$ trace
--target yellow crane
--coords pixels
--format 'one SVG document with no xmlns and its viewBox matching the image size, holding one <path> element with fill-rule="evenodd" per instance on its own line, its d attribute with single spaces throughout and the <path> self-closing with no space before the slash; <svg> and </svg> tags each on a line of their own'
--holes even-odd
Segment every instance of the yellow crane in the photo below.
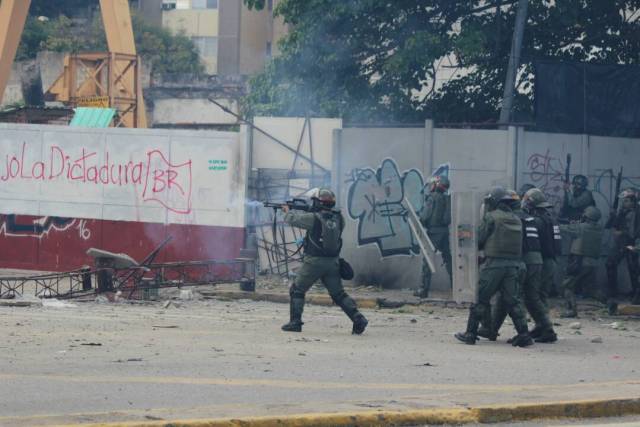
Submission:
<svg viewBox="0 0 640 427">
<path fill-rule="evenodd" d="M 145 109 L 140 78 L 141 61 L 136 52 L 128 0 L 99 0 L 108 46 L 108 52 L 74 54 L 65 56 L 63 72 L 47 92 L 47 98 L 63 102 L 72 106 L 101 106 L 114 108 L 117 112 L 115 126 L 147 128 Z M 31 0 L 0 0 L 0 100 L 2 99 L 25 24 Z"/>
</svg>

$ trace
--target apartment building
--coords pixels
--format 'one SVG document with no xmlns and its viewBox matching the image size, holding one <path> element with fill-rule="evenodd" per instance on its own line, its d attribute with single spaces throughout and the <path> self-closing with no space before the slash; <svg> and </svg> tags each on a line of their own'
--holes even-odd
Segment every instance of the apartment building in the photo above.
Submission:
<svg viewBox="0 0 640 427">
<path fill-rule="evenodd" d="M 244 4 L 243 0 L 138 0 L 138 11 L 148 21 L 167 28 L 176 33 L 183 33 L 193 40 L 199 51 L 207 73 L 213 75 L 251 75 L 262 69 L 266 61 L 273 55 L 277 54 L 277 40 L 286 33 L 286 28 L 281 19 L 273 17 L 273 10 L 279 0 L 268 0 L 263 11 L 249 10 Z"/>
</svg>

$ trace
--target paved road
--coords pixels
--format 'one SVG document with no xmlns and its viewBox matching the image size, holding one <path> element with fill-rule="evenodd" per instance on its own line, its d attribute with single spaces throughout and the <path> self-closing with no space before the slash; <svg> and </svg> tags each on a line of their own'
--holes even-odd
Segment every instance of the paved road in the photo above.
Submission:
<svg viewBox="0 0 640 427">
<path fill-rule="evenodd" d="M 560 341 L 553 345 L 539 345 L 526 349 L 514 348 L 504 342 L 491 343 L 484 341 L 473 347 L 457 343 L 451 335 L 464 327 L 466 311 L 448 308 L 419 307 L 390 310 L 365 310 L 371 324 L 363 336 L 351 336 L 349 320 L 335 307 L 306 306 L 304 333 L 285 333 L 278 330 L 288 315 L 287 305 L 262 302 L 209 300 L 181 302 L 179 307 L 162 308 L 162 303 L 147 305 L 83 303 L 71 308 L 0 308 L 0 425 L 14 426 L 41 425 L 70 422 L 89 422 L 288 414 L 308 412 L 461 407 L 484 404 L 640 396 L 640 321 L 625 320 L 622 329 L 613 330 L 609 324 L 615 320 L 595 312 L 580 320 L 583 327 L 578 331 L 569 328 L 567 321 L 558 327 Z M 590 342 L 595 335 L 603 337 L 603 343 Z M 512 336 L 508 325 L 504 337 Z"/>
</svg>

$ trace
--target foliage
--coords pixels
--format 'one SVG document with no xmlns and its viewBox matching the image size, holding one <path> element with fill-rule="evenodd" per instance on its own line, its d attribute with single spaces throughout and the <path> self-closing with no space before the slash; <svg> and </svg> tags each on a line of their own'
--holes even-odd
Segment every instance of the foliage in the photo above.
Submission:
<svg viewBox="0 0 640 427">
<path fill-rule="evenodd" d="M 252 91 L 245 101 L 245 109 L 248 114 L 303 115 L 309 112 L 317 115 L 342 117 L 352 121 L 389 121 L 414 122 L 430 118 L 447 122 L 493 122 L 497 120 L 510 50 L 517 3 L 513 0 L 504 0 L 500 13 L 485 1 L 453 0 L 398 0 L 390 3 L 373 0 L 281 0 L 275 10 L 289 26 L 289 33 L 280 43 L 281 55 L 273 60 L 265 70 L 251 81 Z M 523 64 L 518 75 L 518 91 L 514 105 L 516 117 L 528 118 L 532 113 L 534 83 L 532 64 L 537 57 L 606 63 L 635 64 L 640 62 L 640 0 L 541 0 L 530 3 L 522 50 Z M 438 66 L 447 63 L 441 58 L 453 58 L 453 77 L 441 82 L 436 80 Z M 264 7 L 264 0 L 244 0 L 249 7 Z"/>
<path fill-rule="evenodd" d="M 62 13 L 47 21 L 42 21 L 31 15 L 26 22 L 21 41 L 16 58 L 20 60 L 34 58 L 40 50 L 75 53 L 85 51 L 103 51 L 107 50 L 106 38 L 100 14 L 96 12 L 93 22 L 86 27 L 79 25 Z M 182 74 L 199 75 L 204 72 L 204 68 L 200 61 L 197 49 L 191 40 L 183 34 L 174 35 L 169 30 L 151 25 L 132 13 L 132 23 L 137 51 L 146 63 L 151 63 L 153 75 L 172 74 Z M 62 4 L 72 4 L 68 0 Z M 50 3 L 41 3 L 45 5 Z"/>
</svg>

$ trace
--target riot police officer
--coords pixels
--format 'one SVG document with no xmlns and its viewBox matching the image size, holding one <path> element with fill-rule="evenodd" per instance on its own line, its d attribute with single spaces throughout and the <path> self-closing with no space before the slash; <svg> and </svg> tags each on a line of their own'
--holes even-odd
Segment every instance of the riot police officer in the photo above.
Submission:
<svg viewBox="0 0 640 427">
<path fill-rule="evenodd" d="M 583 175 L 575 175 L 572 181 L 572 190 L 569 189 L 569 185 L 565 183 L 563 205 L 561 209 L 560 217 L 570 222 L 579 222 L 581 219 L 585 209 L 589 206 L 595 206 L 595 202 L 592 193 L 588 188 L 588 178 Z"/>
<path fill-rule="evenodd" d="M 447 193 L 450 186 L 449 179 L 445 176 L 436 176 L 431 179 L 429 187 L 429 191 L 425 196 L 424 206 L 420 212 L 420 220 L 422 225 L 426 228 L 428 235 L 436 250 L 440 252 L 451 283 L 452 271 L 452 262 L 449 238 L 449 228 L 451 221 L 451 206 L 450 197 Z M 422 275 L 422 281 L 421 288 L 413 294 L 423 298 L 428 297 L 431 285 L 432 273 L 425 260 L 423 258 Z"/>
<path fill-rule="evenodd" d="M 590 206 L 585 209 L 581 222 L 567 225 L 561 225 L 561 231 L 567 234 L 573 238 L 571 245 L 567 269 L 567 274 L 563 282 L 564 293 L 566 304 L 566 310 L 560 317 L 573 318 L 577 317 L 577 306 L 576 302 L 575 291 L 580 282 L 595 276 L 595 272 L 599 263 L 600 249 L 602 242 L 603 228 L 599 223 L 601 216 L 600 210 L 592 206 Z"/>
<path fill-rule="evenodd" d="M 611 315 L 617 313 L 617 304 L 616 300 L 617 292 L 617 268 L 621 261 L 626 260 L 633 291 L 634 291 L 633 304 L 640 304 L 640 293 L 638 289 L 639 268 L 638 267 L 638 253 L 633 251 L 628 250 L 627 246 L 633 245 L 638 236 L 640 225 L 640 214 L 638 206 L 638 195 L 636 190 L 632 189 L 626 189 L 618 196 L 621 201 L 621 206 L 617 212 L 611 212 L 607 225 L 612 228 L 613 242 L 606 264 L 608 284 L 607 289 L 607 304 Z"/>
<path fill-rule="evenodd" d="M 305 300 L 305 294 L 317 280 L 321 280 L 335 304 L 339 306 L 353 322 L 352 334 L 362 334 L 368 323 L 367 319 L 360 313 L 354 300 L 344 291 L 339 270 L 339 255 L 342 245 L 341 235 L 345 225 L 344 219 L 340 211 L 334 209 L 336 201 L 334 193 L 330 189 L 320 188 L 312 197 L 313 208 L 311 212 L 290 211 L 286 204 L 282 208 L 285 215 L 284 221 L 292 226 L 307 230 L 304 242 L 304 251 L 303 264 L 299 270 L 294 283 L 290 288 L 290 321 L 281 327 L 283 331 L 298 332 L 302 330 L 302 316 Z"/>
<path fill-rule="evenodd" d="M 548 298 L 553 284 L 556 266 L 556 257 L 560 256 L 562 248 L 560 229 L 558 224 L 554 217 L 551 209 L 552 205 L 546 200 L 546 197 L 540 189 L 535 188 L 525 192 L 524 203 L 527 207 L 527 212 L 541 221 L 542 225 L 539 236 L 540 242 L 540 251 L 542 256 L 543 262 L 539 294 L 542 303 L 548 312 Z M 531 337 L 538 338 L 542 332 L 538 327 L 531 331 Z"/>
<path fill-rule="evenodd" d="M 478 244 L 480 250 L 484 250 L 485 260 L 480 271 L 478 287 L 478 302 L 470 308 L 466 331 L 462 333 L 456 333 L 454 337 L 467 344 L 475 344 L 480 321 L 491 316 L 487 314 L 491 309 L 490 302 L 494 294 L 500 292 L 507 311 L 512 318 L 517 334 L 512 341 L 512 345 L 524 347 L 532 345 L 533 341 L 529 335 L 524 310 L 519 297 L 518 284 L 518 277 L 521 266 L 522 252 L 522 223 L 519 217 L 513 213 L 510 204 L 512 198 L 501 186 L 492 189 L 484 199 L 487 210 L 478 229 Z"/>
<path fill-rule="evenodd" d="M 519 283 L 520 293 L 523 298 L 525 307 L 535 322 L 535 326 L 532 332 L 536 335 L 535 342 L 552 343 L 558 340 L 549 316 L 548 308 L 542 299 L 542 282 L 543 260 L 541 252 L 540 235 L 544 234 L 544 224 L 540 218 L 531 215 L 535 208 L 532 202 L 531 194 L 537 195 L 540 190 L 534 191 L 528 189 L 521 203 L 518 196 L 514 191 L 512 195 L 514 200 L 512 208 L 522 221 L 523 227 L 523 261 L 524 265 L 519 276 Z M 500 298 L 495 308 L 493 333 L 487 338 L 495 339 L 507 313 L 502 309 L 503 303 Z"/>
</svg>

